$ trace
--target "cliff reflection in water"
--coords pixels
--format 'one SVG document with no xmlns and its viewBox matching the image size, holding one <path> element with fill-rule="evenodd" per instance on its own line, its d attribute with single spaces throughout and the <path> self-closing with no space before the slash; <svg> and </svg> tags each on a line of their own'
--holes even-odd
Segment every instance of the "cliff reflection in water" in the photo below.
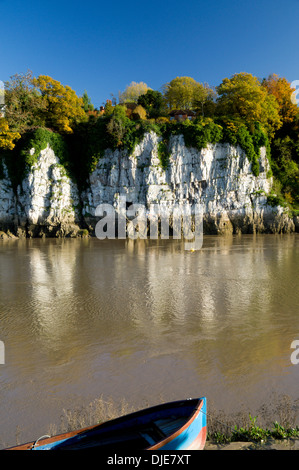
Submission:
<svg viewBox="0 0 299 470">
<path fill-rule="evenodd" d="M 219 406 L 235 408 L 242 403 L 261 405 L 272 390 L 297 395 L 297 368 L 290 363 L 290 345 L 298 333 L 298 316 L 299 294 L 297 285 L 299 260 L 298 234 L 281 236 L 205 237 L 202 250 L 192 253 L 184 250 L 184 242 L 168 240 L 128 240 L 100 241 L 96 239 L 82 240 L 33 240 L 1 245 L 0 338 L 5 342 L 7 362 L 0 375 L 1 397 L 8 406 L 0 411 L 0 422 L 13 433 L 22 420 L 30 424 L 54 421 L 50 418 L 75 401 L 83 404 L 103 394 L 125 399 L 137 404 L 145 400 L 155 404 L 162 395 L 165 400 L 205 394 Z"/>
<path fill-rule="evenodd" d="M 72 334 L 88 337 L 88 342 L 80 344 L 81 353 L 93 343 L 102 346 L 110 343 L 109 334 L 125 345 L 126 337 L 136 339 L 136 351 L 139 342 L 146 343 L 149 354 L 158 354 L 157 343 L 162 350 L 185 350 L 188 355 L 194 342 L 199 347 L 209 341 L 218 342 L 213 354 L 209 354 L 210 361 L 219 351 L 218 364 L 231 362 L 231 366 L 222 371 L 228 375 L 233 363 L 240 364 L 240 354 L 252 365 L 277 355 L 286 347 L 283 332 L 291 338 L 294 333 L 294 314 L 296 298 L 296 237 L 291 236 L 287 239 L 260 236 L 256 238 L 208 238 L 202 250 L 194 253 L 186 252 L 181 241 L 127 241 L 102 242 L 94 240 L 82 242 L 66 240 L 54 245 L 47 242 L 42 250 L 40 246 L 32 247 L 30 255 L 31 302 L 28 306 L 31 310 L 35 333 L 54 350 L 58 348 L 67 349 L 67 341 Z M 286 302 L 286 297 L 292 300 L 291 311 Z M 117 346 L 113 352 L 117 355 Z"/>
</svg>

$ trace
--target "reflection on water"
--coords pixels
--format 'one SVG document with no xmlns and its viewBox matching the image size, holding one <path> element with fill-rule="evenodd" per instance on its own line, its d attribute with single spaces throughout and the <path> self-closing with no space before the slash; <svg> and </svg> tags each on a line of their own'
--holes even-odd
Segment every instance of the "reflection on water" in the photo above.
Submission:
<svg viewBox="0 0 299 470">
<path fill-rule="evenodd" d="M 202 250 L 192 253 L 185 250 L 182 241 L 118 240 L 113 241 L 85 240 L 28 240 L 0 244 L 0 340 L 5 342 L 6 364 L 0 366 L 0 397 L 2 405 L 0 413 L 0 438 L 8 445 L 15 443 L 15 431 L 19 425 L 25 441 L 46 432 L 49 423 L 57 422 L 63 408 L 86 404 L 102 394 L 124 399 L 137 406 L 204 394 L 220 408 L 235 410 L 243 404 L 257 408 L 266 401 L 272 391 L 286 393 L 296 398 L 299 366 L 293 366 L 290 361 L 290 344 L 295 339 L 299 339 L 298 316 L 299 295 L 298 286 L 299 236 L 295 234 L 288 236 L 205 237 Z"/>
</svg>

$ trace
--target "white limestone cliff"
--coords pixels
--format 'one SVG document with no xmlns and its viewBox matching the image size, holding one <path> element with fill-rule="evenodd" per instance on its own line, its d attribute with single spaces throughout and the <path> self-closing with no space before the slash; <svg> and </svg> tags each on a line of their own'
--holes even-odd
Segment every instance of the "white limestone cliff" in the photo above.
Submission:
<svg viewBox="0 0 299 470">
<path fill-rule="evenodd" d="M 171 207 L 175 204 L 198 204 L 202 207 L 204 215 L 204 229 L 206 233 L 232 233 L 275 232 L 294 231 L 294 224 L 281 207 L 273 208 L 267 204 L 267 195 L 271 189 L 273 181 L 269 174 L 270 167 L 265 148 L 261 148 L 259 176 L 255 177 L 251 170 L 251 164 L 242 149 L 228 144 L 210 144 L 200 151 L 185 146 L 183 136 L 173 136 L 169 143 L 170 156 L 168 168 L 163 171 L 158 155 L 158 147 L 159 137 L 153 133 L 147 133 L 140 144 L 136 146 L 132 155 L 117 151 L 106 151 L 105 156 L 99 162 L 96 169 L 90 176 L 89 186 L 84 195 L 83 215 L 88 224 L 92 224 L 97 206 L 102 203 L 117 205 L 118 195 L 125 196 L 127 202 L 145 204 L 148 208 L 150 204 L 163 203 Z"/>
<path fill-rule="evenodd" d="M 172 136 L 169 143 L 169 163 L 166 169 L 162 168 L 158 155 L 158 144 L 161 138 L 151 131 L 145 135 L 141 143 L 136 146 L 131 156 L 125 151 L 115 151 L 107 150 L 90 176 L 86 190 L 80 194 L 76 185 L 66 174 L 57 157 L 49 146 L 41 151 L 36 163 L 14 193 L 5 164 L 0 186 L 0 231 L 13 226 L 16 234 L 27 236 L 76 236 L 84 223 L 92 232 L 97 221 L 95 215 L 96 207 L 105 202 L 116 206 L 119 196 L 124 196 L 128 203 L 140 203 L 149 208 L 150 204 L 161 203 L 171 208 L 175 204 L 198 204 L 203 208 L 205 233 L 243 233 L 264 232 L 277 233 L 295 231 L 295 223 L 281 207 L 272 207 L 267 204 L 267 198 L 272 186 L 272 179 L 269 175 L 270 166 L 266 156 L 265 148 L 261 148 L 260 159 L 260 173 L 256 178 L 251 170 L 251 164 L 242 149 L 228 144 L 210 144 L 202 151 L 186 147 L 182 136 Z M 78 211 L 81 204 L 82 212 Z"/>
<path fill-rule="evenodd" d="M 62 236 L 75 234 L 79 229 L 78 224 L 78 216 L 79 194 L 76 186 L 66 174 L 65 170 L 60 164 L 59 160 L 51 148 L 48 146 L 41 151 L 36 164 L 33 165 L 28 174 L 23 180 L 21 185 L 17 187 L 17 194 L 13 193 L 6 168 L 5 169 L 5 179 L 0 181 L 0 207 L 3 206 L 5 210 L 0 211 L 0 224 L 5 227 L 14 225 L 17 234 L 25 236 Z M 33 148 L 30 153 L 35 153 Z"/>
</svg>

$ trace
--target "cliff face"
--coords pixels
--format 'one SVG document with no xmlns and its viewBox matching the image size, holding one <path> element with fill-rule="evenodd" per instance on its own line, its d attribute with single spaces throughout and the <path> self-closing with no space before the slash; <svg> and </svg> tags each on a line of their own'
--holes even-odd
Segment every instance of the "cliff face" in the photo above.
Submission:
<svg viewBox="0 0 299 470">
<path fill-rule="evenodd" d="M 228 144 L 219 144 L 211 145 L 200 151 L 185 147 L 183 136 L 173 136 L 169 144 L 169 161 L 166 170 L 162 168 L 158 154 L 158 144 L 160 139 L 155 133 L 148 133 L 130 156 L 124 151 L 107 151 L 89 178 L 87 189 L 80 194 L 76 185 L 67 175 L 49 146 L 40 153 L 38 160 L 17 190 L 17 195 L 13 192 L 6 168 L 4 166 L 4 178 L 0 180 L 0 229 L 10 229 L 19 235 L 34 236 L 76 236 L 82 224 L 93 230 L 97 221 L 95 211 L 98 204 L 107 203 L 116 206 L 119 196 L 125 196 L 127 203 L 141 203 L 147 207 L 151 204 L 162 203 L 171 208 L 174 204 L 187 203 L 191 205 L 200 204 L 204 214 L 204 233 L 242 233 L 265 232 L 275 233 L 295 231 L 295 225 L 281 207 L 270 207 L 267 203 L 267 197 L 272 185 L 272 179 L 267 177 L 270 168 L 264 147 L 261 149 L 259 177 L 255 177 L 251 170 L 251 165 L 242 149 Z"/>
<path fill-rule="evenodd" d="M 266 177 L 270 169 L 265 148 L 261 149 L 259 177 L 255 177 L 251 170 L 251 165 L 243 150 L 227 144 L 214 144 L 200 151 L 185 147 L 183 136 L 173 136 L 169 144 L 170 151 L 168 168 L 163 171 L 158 155 L 158 136 L 150 132 L 136 148 L 130 157 L 118 151 L 107 151 L 104 158 L 100 160 L 96 170 L 90 176 L 89 187 L 83 196 L 83 215 L 87 223 L 92 225 L 95 208 L 102 203 L 116 204 L 118 194 L 125 195 L 128 203 L 140 203 L 148 206 L 152 203 L 165 203 L 170 207 L 176 203 L 200 204 L 203 209 L 205 233 L 222 233 L 285 232 L 294 231 L 294 224 L 280 207 L 273 208 L 267 205 L 267 196 L 272 186 L 272 178 Z"/>
<path fill-rule="evenodd" d="M 41 151 L 37 163 L 33 165 L 29 173 L 17 189 L 17 194 L 14 194 L 8 175 L 7 169 L 4 164 L 4 172 L 5 178 L 0 181 L 0 228 L 6 230 L 8 229 L 19 236 L 39 237 L 44 236 L 75 236 L 79 228 L 77 224 L 79 219 L 78 207 L 79 203 L 79 195 L 77 187 L 70 179 L 51 148 L 48 145 L 46 149 Z"/>
</svg>

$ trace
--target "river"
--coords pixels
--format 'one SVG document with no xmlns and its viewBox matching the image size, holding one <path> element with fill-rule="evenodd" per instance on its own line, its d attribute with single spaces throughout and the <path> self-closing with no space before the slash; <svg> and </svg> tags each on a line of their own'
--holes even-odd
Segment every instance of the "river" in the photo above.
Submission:
<svg viewBox="0 0 299 470">
<path fill-rule="evenodd" d="M 124 400 L 135 408 L 188 397 L 204 396 L 216 409 L 234 412 L 246 407 L 253 412 L 270 401 L 274 395 L 286 394 L 294 400 L 298 399 L 298 380 L 299 366 L 291 362 L 291 343 L 299 338 L 299 234 L 285 235 L 254 235 L 230 237 L 205 236 L 201 250 L 188 252 L 181 240 L 146 240 L 48 239 L 12 240 L 0 243 L 0 338 L 5 350 L 4 364 L 0 364 L 0 447 L 16 444 L 16 434 L 21 444 L 47 433 L 49 424 L 59 425 L 63 410 L 86 406 L 98 397 L 109 397 L 117 402 Z"/>
</svg>

